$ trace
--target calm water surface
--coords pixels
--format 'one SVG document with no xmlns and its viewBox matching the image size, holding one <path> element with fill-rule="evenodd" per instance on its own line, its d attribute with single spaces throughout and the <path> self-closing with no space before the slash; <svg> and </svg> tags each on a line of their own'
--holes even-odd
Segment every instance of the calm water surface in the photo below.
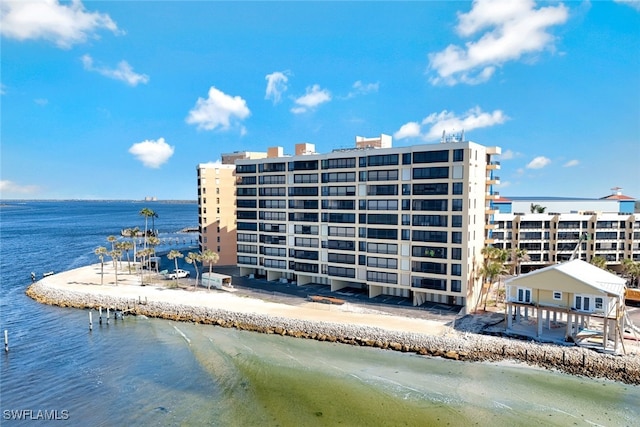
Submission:
<svg viewBox="0 0 640 427">
<path fill-rule="evenodd" d="M 150 207 L 160 215 L 156 222 L 161 238 L 178 237 L 180 249 L 186 250 L 194 236 L 175 233 L 182 228 L 198 224 L 196 204 L 117 202 L 19 202 L 1 206 L 0 263 L 1 296 L 0 329 L 9 331 L 10 353 L 0 355 L 0 425 L 50 425 L 37 420 L 14 420 L 19 415 L 35 418 L 40 410 L 69 416 L 55 425 L 117 425 L 326 426 L 533 425 L 636 425 L 640 415 L 640 387 L 568 376 L 519 366 L 461 363 L 373 349 L 243 332 L 202 325 L 132 317 L 97 326 L 89 333 L 87 311 L 39 305 L 24 295 L 30 272 L 60 271 L 97 262 L 93 248 L 107 245 L 106 235 L 118 235 L 121 228 L 145 225 L 139 209 Z M 165 250 L 177 247 L 167 244 Z"/>
</svg>

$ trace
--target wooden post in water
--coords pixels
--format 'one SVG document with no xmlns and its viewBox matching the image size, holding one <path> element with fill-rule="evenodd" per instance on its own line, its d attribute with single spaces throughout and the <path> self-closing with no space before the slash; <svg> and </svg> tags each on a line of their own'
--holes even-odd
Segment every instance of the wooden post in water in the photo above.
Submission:
<svg viewBox="0 0 640 427">
<path fill-rule="evenodd" d="M 89 330 L 92 331 L 92 312 L 90 309 L 89 314 Z"/>
<path fill-rule="evenodd" d="M 107 326 L 109 323 L 109 307 L 107 307 L 106 317 L 107 321 Z"/>
<path fill-rule="evenodd" d="M 9 351 L 8 340 L 8 330 L 5 329 L 4 332 L 4 340 L 5 352 L 7 352 Z"/>
<path fill-rule="evenodd" d="M 100 305 L 99 310 L 99 323 L 101 326 L 102 322 L 102 308 Z"/>
</svg>

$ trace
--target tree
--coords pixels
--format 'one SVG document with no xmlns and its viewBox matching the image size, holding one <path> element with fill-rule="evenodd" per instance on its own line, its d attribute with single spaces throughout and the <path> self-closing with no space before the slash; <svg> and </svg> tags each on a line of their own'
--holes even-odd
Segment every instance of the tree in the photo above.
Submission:
<svg viewBox="0 0 640 427">
<path fill-rule="evenodd" d="M 546 209 L 547 208 L 540 205 L 532 203 L 530 207 L 530 213 L 545 213 Z"/>
<path fill-rule="evenodd" d="M 629 258 L 622 259 L 622 270 L 625 276 L 629 278 L 629 287 L 638 287 L 638 279 L 640 276 L 640 262 L 636 262 Z"/>
<path fill-rule="evenodd" d="M 133 244 L 133 259 L 137 258 L 136 254 L 137 250 L 137 243 L 136 239 L 138 235 L 139 231 L 139 227 L 135 227 L 133 228 L 129 228 L 124 230 L 123 232 L 123 236 L 132 238 L 131 239 L 131 243 Z"/>
<path fill-rule="evenodd" d="M 509 255 L 509 259 L 514 266 L 514 275 L 520 275 L 521 271 L 521 264 L 524 262 L 530 261 L 530 257 L 525 249 L 513 248 Z"/>
<path fill-rule="evenodd" d="M 595 266 L 604 270 L 607 270 L 607 260 L 603 257 L 599 256 L 595 256 L 591 259 L 590 263 Z"/>
<path fill-rule="evenodd" d="M 143 249 L 139 251 L 138 251 L 136 255 L 136 257 L 140 258 L 140 271 L 141 285 L 144 286 L 144 267 L 146 264 L 146 257 L 150 255 L 151 253 L 151 249 Z"/>
<path fill-rule="evenodd" d="M 118 265 L 117 260 L 122 256 L 122 252 L 118 250 L 113 250 L 108 253 L 108 254 L 112 259 L 114 263 L 115 273 L 115 285 L 118 286 Z"/>
<path fill-rule="evenodd" d="M 206 263 L 209 265 L 209 273 L 211 276 L 212 270 L 212 266 L 219 261 L 219 254 L 208 249 L 201 254 L 203 264 Z M 207 284 L 207 289 L 209 290 L 210 289 L 211 281 L 209 280 Z"/>
<path fill-rule="evenodd" d="M 107 241 L 111 244 L 111 251 L 113 251 L 117 248 L 115 248 L 115 244 L 117 241 L 117 237 L 112 235 L 111 235 L 107 237 Z"/>
<path fill-rule="evenodd" d="M 168 259 L 171 260 L 173 259 L 175 263 L 175 268 L 176 272 L 175 276 L 176 282 L 176 286 L 180 285 L 179 284 L 177 271 L 178 269 L 178 258 L 182 258 L 185 256 L 179 251 L 175 250 L 171 250 L 167 256 Z"/>
<path fill-rule="evenodd" d="M 480 251 L 483 256 L 483 263 L 480 269 L 480 274 L 483 278 L 483 289 L 486 289 L 484 297 L 484 310 L 486 310 L 487 300 L 494 280 L 499 276 L 508 272 L 505 264 L 508 258 L 508 253 L 506 250 L 490 246 L 486 246 Z M 482 298 L 482 293 L 479 297 Z"/>
<path fill-rule="evenodd" d="M 129 254 L 129 251 L 134 248 L 134 243 L 131 241 L 121 241 L 123 242 L 118 242 L 116 245 L 116 249 L 120 250 L 125 252 L 127 259 L 129 272 L 131 272 L 131 266 Z"/>
<path fill-rule="evenodd" d="M 103 285 L 104 265 L 104 257 L 107 253 L 107 248 L 100 246 L 94 250 L 94 253 L 99 257 L 101 264 L 101 285 Z"/>
<path fill-rule="evenodd" d="M 148 231 L 148 220 L 150 217 L 154 217 L 156 214 L 154 211 L 148 208 L 144 208 L 138 213 L 141 215 L 145 217 L 145 222 L 144 243 L 144 247 L 146 250 L 147 245 Z"/>
<path fill-rule="evenodd" d="M 186 262 L 194 265 L 196 273 L 196 278 L 194 287 L 195 289 L 198 285 L 199 279 L 199 275 L 198 262 L 202 262 L 202 257 L 201 253 L 189 252 L 185 259 Z"/>
<path fill-rule="evenodd" d="M 150 247 L 151 250 L 149 254 L 150 257 L 154 255 L 155 255 L 155 247 L 161 243 L 159 238 L 155 236 L 150 236 L 147 242 Z M 156 272 L 158 272 L 159 263 L 156 263 L 155 268 Z"/>
</svg>

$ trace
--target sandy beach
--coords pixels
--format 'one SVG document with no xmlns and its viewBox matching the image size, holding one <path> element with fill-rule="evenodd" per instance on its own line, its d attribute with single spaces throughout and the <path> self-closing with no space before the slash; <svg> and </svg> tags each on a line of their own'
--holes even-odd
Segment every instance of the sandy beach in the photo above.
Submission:
<svg viewBox="0 0 640 427">
<path fill-rule="evenodd" d="M 186 281 L 182 280 L 181 289 L 171 289 L 172 280 L 153 279 L 152 284 L 141 286 L 140 276 L 136 274 L 119 274 L 117 287 L 115 283 L 115 276 L 112 264 L 104 264 L 104 284 L 101 285 L 100 263 L 56 274 L 43 278 L 40 282 L 51 289 L 56 289 L 62 292 L 82 293 L 94 296 L 100 295 L 132 301 L 141 301 L 176 304 L 186 306 L 227 310 L 231 312 L 283 317 L 300 320 L 370 326 L 393 331 L 409 331 L 432 335 L 441 335 L 451 330 L 441 322 L 430 320 L 395 316 L 373 310 L 361 308 L 352 304 L 334 305 L 312 302 L 306 302 L 296 305 L 280 304 L 246 296 L 238 296 L 232 291 L 209 290 L 201 287 L 196 290 L 185 285 Z M 149 280 L 145 274 L 145 283 Z"/>
<path fill-rule="evenodd" d="M 136 274 L 118 274 L 118 285 L 115 284 L 115 273 L 111 263 L 105 263 L 103 281 L 101 285 L 101 265 L 96 264 L 48 276 L 32 284 L 26 293 L 38 302 L 66 307 L 125 310 L 133 314 L 179 321 L 187 321 L 316 340 L 375 347 L 457 360 L 499 362 L 512 361 L 589 377 L 602 377 L 630 384 L 640 385 L 640 356 L 633 354 L 618 356 L 597 353 L 581 347 L 561 346 L 482 335 L 472 332 L 455 330 L 448 322 L 416 317 L 406 317 L 372 309 L 359 304 L 331 305 L 297 299 L 295 305 L 268 301 L 263 298 L 243 292 L 188 287 L 185 280 L 180 287 L 172 287 L 173 281 L 158 279 L 151 280 L 145 275 L 145 285 L 141 285 L 141 276 Z"/>
</svg>

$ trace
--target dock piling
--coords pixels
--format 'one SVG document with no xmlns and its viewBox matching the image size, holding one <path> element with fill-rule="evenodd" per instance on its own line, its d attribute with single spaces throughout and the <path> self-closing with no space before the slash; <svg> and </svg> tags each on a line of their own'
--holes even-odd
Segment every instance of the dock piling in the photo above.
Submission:
<svg viewBox="0 0 640 427">
<path fill-rule="evenodd" d="M 92 312 L 90 309 L 89 314 L 89 330 L 92 331 Z"/>
<path fill-rule="evenodd" d="M 102 322 L 102 308 L 100 305 L 99 310 L 99 323 L 101 326 Z"/>
<path fill-rule="evenodd" d="M 5 329 L 4 332 L 4 342 L 5 352 L 7 352 L 9 351 L 8 338 L 8 330 Z"/>
</svg>

